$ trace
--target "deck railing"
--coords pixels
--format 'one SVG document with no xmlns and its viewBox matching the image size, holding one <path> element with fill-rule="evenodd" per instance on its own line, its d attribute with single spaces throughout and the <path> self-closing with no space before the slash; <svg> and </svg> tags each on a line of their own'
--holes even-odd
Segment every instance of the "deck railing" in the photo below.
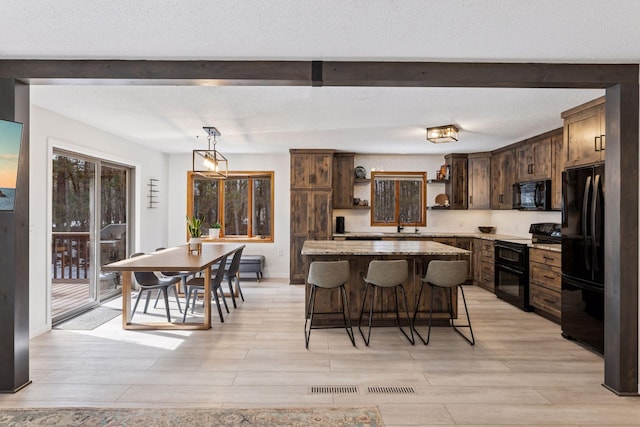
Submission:
<svg viewBox="0 0 640 427">
<path fill-rule="evenodd" d="M 89 242 L 90 236 L 90 232 L 52 232 L 52 279 L 83 279 L 88 278 L 90 263 L 89 264 L 90 257 Z"/>
</svg>

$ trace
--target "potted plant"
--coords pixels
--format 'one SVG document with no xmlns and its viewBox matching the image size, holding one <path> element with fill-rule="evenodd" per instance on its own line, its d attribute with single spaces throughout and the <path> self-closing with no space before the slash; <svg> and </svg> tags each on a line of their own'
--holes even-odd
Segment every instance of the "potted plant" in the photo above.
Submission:
<svg viewBox="0 0 640 427">
<path fill-rule="evenodd" d="M 201 240 L 202 232 L 201 228 L 204 218 L 196 216 L 187 217 L 187 225 L 190 238 L 189 243 L 189 250 L 197 250 L 201 244 Z"/>
<path fill-rule="evenodd" d="M 220 223 L 216 221 L 211 227 L 209 230 L 210 237 L 214 239 L 219 239 L 220 235 L 221 225 Z"/>
</svg>

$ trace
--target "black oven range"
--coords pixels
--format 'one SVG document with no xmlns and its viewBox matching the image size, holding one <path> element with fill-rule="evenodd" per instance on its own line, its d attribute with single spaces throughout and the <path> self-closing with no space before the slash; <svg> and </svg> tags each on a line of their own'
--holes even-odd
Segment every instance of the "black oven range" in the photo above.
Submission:
<svg viewBox="0 0 640 427">
<path fill-rule="evenodd" d="M 496 296 L 525 311 L 531 311 L 532 309 L 529 303 L 529 265 L 528 246 L 533 243 L 548 243 L 557 244 L 561 242 L 561 224 L 549 223 L 536 223 L 531 225 L 529 231 L 532 234 L 532 238 L 496 240 L 495 245 L 495 290 Z"/>
</svg>

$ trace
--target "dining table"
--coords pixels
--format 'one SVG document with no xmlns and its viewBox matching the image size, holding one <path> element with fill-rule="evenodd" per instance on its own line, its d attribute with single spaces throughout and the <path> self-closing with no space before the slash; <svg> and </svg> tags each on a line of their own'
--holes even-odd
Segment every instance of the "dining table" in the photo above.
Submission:
<svg viewBox="0 0 640 427">
<path fill-rule="evenodd" d="M 101 266 L 102 272 L 122 272 L 122 297 L 123 329 L 149 330 L 158 329 L 211 329 L 211 298 L 204 297 L 204 322 L 184 322 L 180 323 L 162 322 L 147 322 L 133 323 L 131 307 L 132 277 L 132 272 L 148 272 L 175 271 L 196 273 L 204 270 L 204 295 L 211 295 L 211 279 L 210 268 L 224 257 L 232 254 L 245 246 L 244 244 L 222 243 L 202 243 L 200 251 L 190 251 L 188 245 L 183 245 L 164 249 L 143 255 L 115 262 Z"/>
</svg>

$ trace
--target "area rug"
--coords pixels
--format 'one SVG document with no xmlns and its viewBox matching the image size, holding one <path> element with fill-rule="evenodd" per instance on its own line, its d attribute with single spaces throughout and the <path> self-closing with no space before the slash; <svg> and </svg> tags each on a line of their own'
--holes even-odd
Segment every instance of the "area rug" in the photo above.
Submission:
<svg viewBox="0 0 640 427">
<path fill-rule="evenodd" d="M 79 315 L 55 326 L 54 329 L 69 330 L 91 330 L 113 319 L 122 313 L 121 309 L 116 309 L 105 307 L 97 307 L 87 312 Z"/>
<path fill-rule="evenodd" d="M 91 427 L 95 426 L 108 427 L 138 427 L 217 426 L 234 427 L 257 426 L 300 427 L 306 426 L 359 427 L 373 427 L 384 426 L 377 407 L 319 407 L 317 408 L 261 408 L 247 409 L 225 408 L 40 408 L 18 409 L 0 409 L 0 425 L 12 427 L 36 426 L 59 427 Z"/>
</svg>

